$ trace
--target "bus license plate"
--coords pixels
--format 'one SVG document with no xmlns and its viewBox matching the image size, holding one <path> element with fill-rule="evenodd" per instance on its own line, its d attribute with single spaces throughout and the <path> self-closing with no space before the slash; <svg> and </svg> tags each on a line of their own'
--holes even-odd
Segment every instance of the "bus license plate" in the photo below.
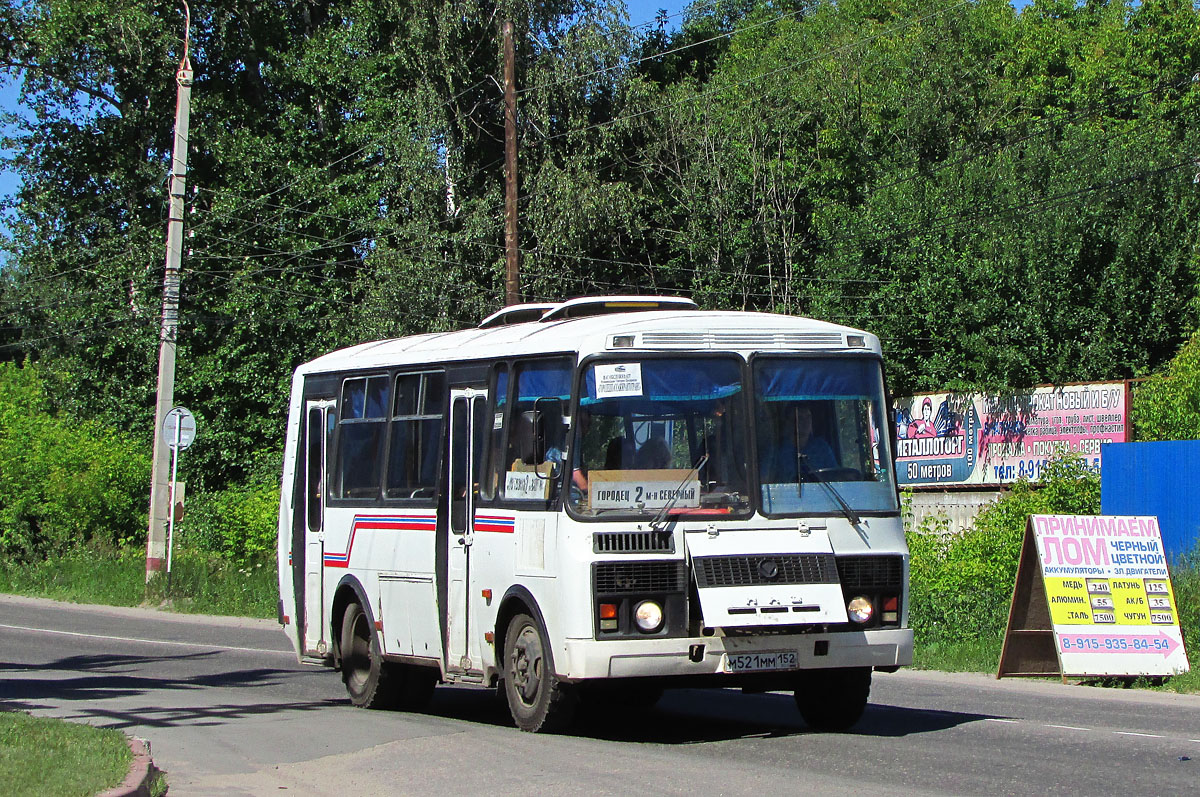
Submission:
<svg viewBox="0 0 1200 797">
<path fill-rule="evenodd" d="M 797 656 L 796 651 L 781 651 L 779 652 L 764 652 L 727 654 L 726 672 L 750 672 L 798 669 Z"/>
</svg>

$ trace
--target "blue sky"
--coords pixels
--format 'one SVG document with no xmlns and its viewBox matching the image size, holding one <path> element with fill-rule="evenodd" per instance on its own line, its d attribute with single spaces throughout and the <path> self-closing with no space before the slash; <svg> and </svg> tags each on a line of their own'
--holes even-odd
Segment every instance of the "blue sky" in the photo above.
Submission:
<svg viewBox="0 0 1200 797">
<path fill-rule="evenodd" d="M 685 0 L 626 0 L 629 13 L 630 23 L 635 26 L 653 21 L 659 9 L 665 9 L 668 15 L 674 15 L 684 10 L 689 3 Z M 679 17 L 675 17 L 667 23 L 672 27 L 678 26 Z"/>
<path fill-rule="evenodd" d="M 0 86 L 0 107 L 7 111 L 17 109 L 18 91 L 16 84 L 9 80 L 5 80 Z M 0 196 L 6 196 L 15 191 L 18 182 L 15 174 L 4 170 L 0 170 Z"/>
</svg>

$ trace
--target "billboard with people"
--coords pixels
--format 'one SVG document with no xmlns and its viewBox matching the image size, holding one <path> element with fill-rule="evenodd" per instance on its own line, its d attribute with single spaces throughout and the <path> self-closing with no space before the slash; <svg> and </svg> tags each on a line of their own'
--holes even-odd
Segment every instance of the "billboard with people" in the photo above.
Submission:
<svg viewBox="0 0 1200 797">
<path fill-rule="evenodd" d="M 994 394 L 966 393 L 932 393 L 894 400 L 897 441 L 897 470 L 900 484 L 914 487 L 958 485 L 1003 485 L 1025 479 L 1037 483 L 1048 461 L 1065 452 L 1081 456 L 1097 473 L 1101 466 L 1101 443 L 1128 441 L 1128 386 L 1124 381 L 1036 387 L 1021 393 Z"/>
</svg>

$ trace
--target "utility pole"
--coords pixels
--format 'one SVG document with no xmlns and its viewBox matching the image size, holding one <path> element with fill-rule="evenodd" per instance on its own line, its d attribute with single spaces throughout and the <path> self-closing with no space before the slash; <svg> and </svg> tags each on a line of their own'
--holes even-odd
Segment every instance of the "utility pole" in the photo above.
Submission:
<svg viewBox="0 0 1200 797">
<path fill-rule="evenodd" d="M 184 54 L 176 74 L 178 88 L 174 143 L 169 188 L 169 212 L 163 294 L 152 478 L 146 565 L 146 582 L 164 569 L 166 553 L 166 526 L 169 513 L 175 509 L 169 506 L 170 446 L 164 434 L 164 422 L 173 405 L 176 349 L 180 287 L 180 274 L 183 236 L 184 204 L 191 88 L 194 74 L 188 55 L 188 41 L 190 34 L 190 9 L 184 0 L 185 18 Z"/>
<path fill-rule="evenodd" d="M 503 22 L 505 117 L 505 205 L 506 227 L 505 231 L 506 259 L 505 305 L 519 304 L 519 257 L 517 215 L 517 149 L 515 119 L 516 111 L 515 86 L 515 60 L 511 20 Z"/>
</svg>

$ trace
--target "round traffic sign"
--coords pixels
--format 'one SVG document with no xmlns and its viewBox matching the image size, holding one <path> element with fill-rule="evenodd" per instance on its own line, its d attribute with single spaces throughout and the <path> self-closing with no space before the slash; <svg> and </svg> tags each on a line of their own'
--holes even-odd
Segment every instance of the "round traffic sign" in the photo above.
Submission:
<svg viewBox="0 0 1200 797">
<path fill-rule="evenodd" d="M 167 413 L 163 426 L 163 436 L 170 448 L 186 449 L 196 437 L 196 417 L 185 407 L 174 407 Z"/>
</svg>

